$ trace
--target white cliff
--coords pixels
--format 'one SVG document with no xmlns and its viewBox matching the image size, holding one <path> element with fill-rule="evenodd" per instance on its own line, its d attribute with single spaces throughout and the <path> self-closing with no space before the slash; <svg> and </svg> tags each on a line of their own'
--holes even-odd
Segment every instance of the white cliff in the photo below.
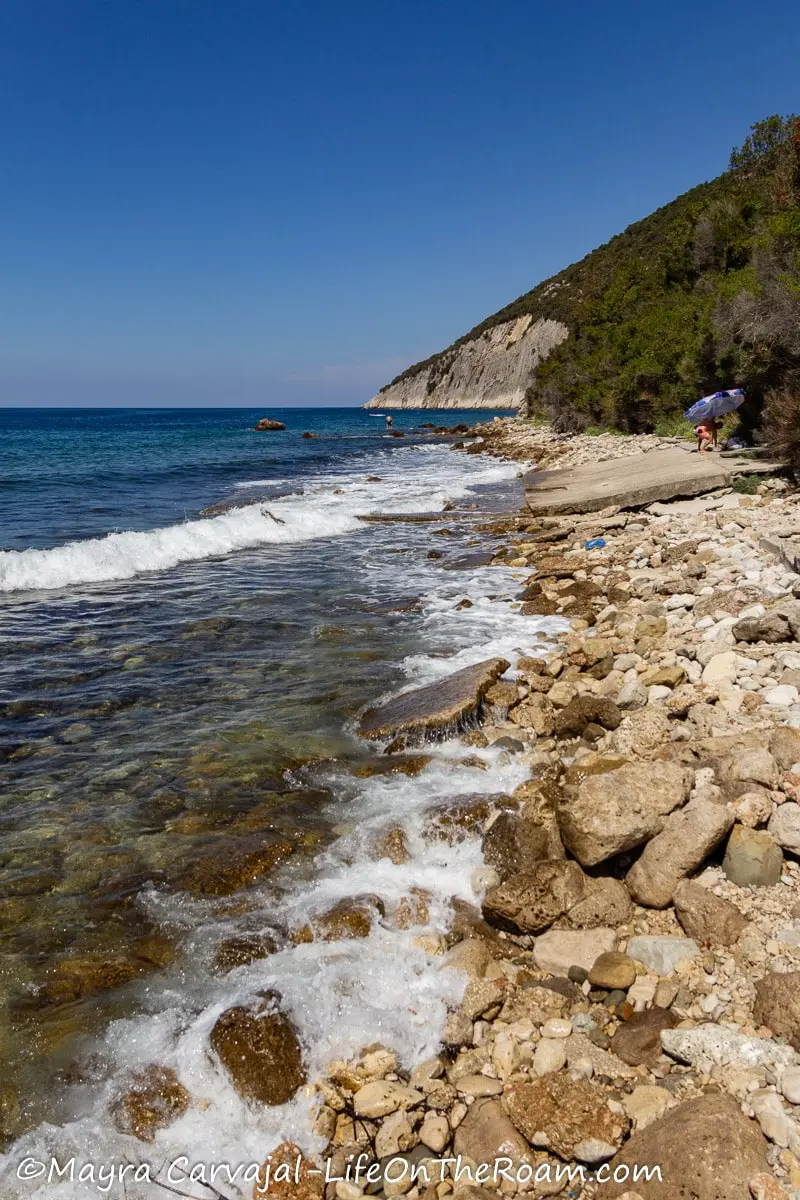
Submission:
<svg viewBox="0 0 800 1200">
<path fill-rule="evenodd" d="M 428 366 L 389 385 L 366 403 L 365 408 L 503 409 L 520 407 L 537 364 L 568 336 L 568 328 L 558 321 L 526 315 L 494 326 L 478 336 L 448 349 Z"/>
</svg>

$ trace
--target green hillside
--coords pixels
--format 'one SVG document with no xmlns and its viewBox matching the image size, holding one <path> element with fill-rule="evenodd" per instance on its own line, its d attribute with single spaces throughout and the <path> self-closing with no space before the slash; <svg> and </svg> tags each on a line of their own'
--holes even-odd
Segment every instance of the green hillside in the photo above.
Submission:
<svg viewBox="0 0 800 1200">
<path fill-rule="evenodd" d="M 691 190 L 500 310 L 442 353 L 410 368 L 399 379 L 432 366 L 431 381 L 447 373 L 454 349 L 497 324 L 524 314 L 561 320 L 570 328 L 570 336 L 536 371 L 526 395 L 529 416 L 544 416 L 563 429 L 602 425 L 633 431 L 669 429 L 687 406 L 700 395 L 728 385 L 744 385 L 752 399 L 751 415 L 756 416 L 767 394 L 791 382 L 800 365 L 800 122 L 796 117 L 773 117 L 754 126 L 744 145 L 733 152 L 728 172 Z"/>
</svg>

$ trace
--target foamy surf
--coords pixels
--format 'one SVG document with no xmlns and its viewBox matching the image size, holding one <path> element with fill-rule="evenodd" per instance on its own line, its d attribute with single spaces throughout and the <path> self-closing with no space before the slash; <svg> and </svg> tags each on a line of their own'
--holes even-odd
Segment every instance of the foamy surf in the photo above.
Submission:
<svg viewBox="0 0 800 1200">
<path fill-rule="evenodd" d="M 246 505 L 212 517 L 201 518 L 146 531 L 113 532 L 102 537 L 71 542 L 50 548 L 0 552 L 0 593 L 63 589 L 78 585 L 120 581 L 263 546 L 339 536 L 363 528 L 358 516 L 369 513 L 440 511 L 445 505 L 470 493 L 474 486 L 513 478 L 517 469 L 509 464 L 488 464 L 478 469 L 462 460 L 452 463 L 441 449 L 411 451 L 402 465 L 377 458 L 356 477 L 333 475 L 313 478 L 304 495 Z M 366 471 L 374 468 L 385 473 L 378 481 L 365 481 Z"/>
</svg>

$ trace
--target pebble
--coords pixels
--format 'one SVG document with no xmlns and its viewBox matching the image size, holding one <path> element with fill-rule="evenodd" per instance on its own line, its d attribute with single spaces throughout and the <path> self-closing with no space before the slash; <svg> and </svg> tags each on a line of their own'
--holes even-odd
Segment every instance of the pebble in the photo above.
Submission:
<svg viewBox="0 0 800 1200">
<path fill-rule="evenodd" d="M 559 1071 L 566 1065 L 567 1059 L 566 1049 L 561 1039 L 543 1038 L 537 1045 L 533 1057 L 533 1071 L 535 1075 L 540 1076 Z"/>
<path fill-rule="evenodd" d="M 571 1019 L 557 1018 L 551 1018 L 545 1022 L 542 1028 L 542 1038 L 548 1038 L 557 1039 L 569 1037 L 573 1031 L 573 1025 Z"/>
</svg>

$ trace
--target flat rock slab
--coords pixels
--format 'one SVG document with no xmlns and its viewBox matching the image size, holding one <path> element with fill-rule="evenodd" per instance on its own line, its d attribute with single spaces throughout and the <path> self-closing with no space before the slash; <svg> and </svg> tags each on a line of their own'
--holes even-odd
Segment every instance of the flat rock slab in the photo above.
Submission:
<svg viewBox="0 0 800 1200">
<path fill-rule="evenodd" d="M 531 472 L 524 477 L 527 505 L 537 515 L 595 512 L 612 505 L 622 508 L 638 508 L 654 503 L 695 496 L 729 486 L 732 477 L 741 473 L 772 473 L 779 469 L 779 464 L 734 457 L 723 459 L 720 455 L 691 453 L 690 448 L 673 447 L 644 454 L 583 465 L 566 470 L 543 473 Z"/>
<path fill-rule="evenodd" d="M 501 658 L 494 658 L 467 667 L 431 684 L 405 693 L 365 713 L 358 727 L 358 732 L 363 738 L 377 740 L 403 733 L 421 735 L 438 733 L 457 726 L 476 711 L 489 688 L 509 667 L 509 662 Z"/>
</svg>

